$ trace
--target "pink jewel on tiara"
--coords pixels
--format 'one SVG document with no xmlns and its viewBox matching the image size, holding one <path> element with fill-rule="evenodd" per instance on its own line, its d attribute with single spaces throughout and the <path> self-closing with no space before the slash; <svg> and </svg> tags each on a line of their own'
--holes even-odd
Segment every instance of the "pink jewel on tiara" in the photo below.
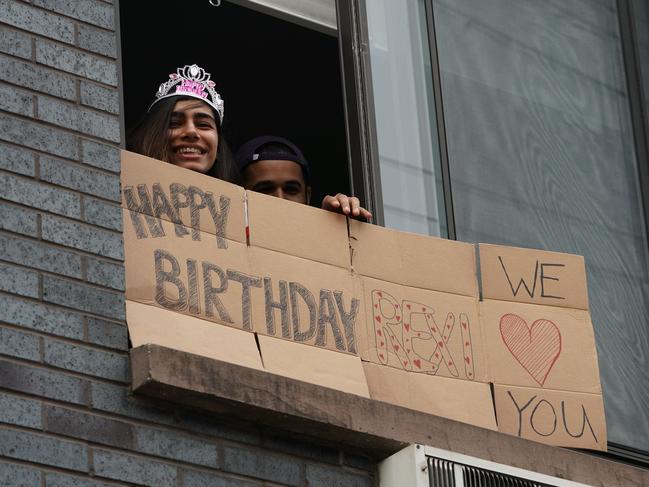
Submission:
<svg viewBox="0 0 649 487">
<path fill-rule="evenodd" d="M 176 72 L 169 75 L 169 80 L 160 85 L 156 94 L 156 100 L 152 103 L 151 107 L 160 100 L 172 96 L 189 96 L 201 99 L 214 108 L 218 114 L 222 123 L 224 112 L 224 103 L 221 97 L 215 89 L 215 83 L 210 79 L 211 75 L 202 68 L 195 64 L 178 68 Z"/>
</svg>

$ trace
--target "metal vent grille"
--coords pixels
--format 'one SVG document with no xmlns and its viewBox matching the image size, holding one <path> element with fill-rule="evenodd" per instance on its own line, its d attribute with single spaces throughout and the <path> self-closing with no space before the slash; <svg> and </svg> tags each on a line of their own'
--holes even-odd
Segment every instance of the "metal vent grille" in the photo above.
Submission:
<svg viewBox="0 0 649 487">
<path fill-rule="evenodd" d="M 557 487 L 550 484 L 542 483 L 505 474 L 481 468 L 474 467 L 451 461 L 434 457 L 428 456 L 427 459 L 429 483 L 429 487 Z"/>
</svg>

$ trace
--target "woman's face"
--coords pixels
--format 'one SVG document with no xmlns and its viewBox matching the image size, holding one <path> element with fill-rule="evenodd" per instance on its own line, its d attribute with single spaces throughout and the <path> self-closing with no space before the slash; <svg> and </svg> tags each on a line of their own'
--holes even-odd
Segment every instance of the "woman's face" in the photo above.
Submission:
<svg viewBox="0 0 649 487">
<path fill-rule="evenodd" d="M 214 164 L 217 155 L 218 141 L 217 123 L 212 110 L 207 104 L 199 100 L 181 100 L 176 103 L 173 110 L 168 131 L 168 146 L 170 154 L 170 162 L 181 167 L 203 173 L 208 172 Z"/>
</svg>

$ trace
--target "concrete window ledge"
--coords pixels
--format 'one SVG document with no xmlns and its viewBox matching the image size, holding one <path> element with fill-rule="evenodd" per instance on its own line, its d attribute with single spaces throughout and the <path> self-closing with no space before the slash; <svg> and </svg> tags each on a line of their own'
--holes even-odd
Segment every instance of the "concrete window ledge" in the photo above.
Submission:
<svg viewBox="0 0 649 487">
<path fill-rule="evenodd" d="M 356 449 L 379 461 L 411 443 L 420 443 L 500 463 L 597 486 L 649 486 L 649 471 L 640 469 L 593 455 L 545 445 L 335 390 L 200 356 L 155 345 L 144 345 L 131 350 L 132 384 L 134 392 L 233 417 L 319 441 Z"/>
</svg>

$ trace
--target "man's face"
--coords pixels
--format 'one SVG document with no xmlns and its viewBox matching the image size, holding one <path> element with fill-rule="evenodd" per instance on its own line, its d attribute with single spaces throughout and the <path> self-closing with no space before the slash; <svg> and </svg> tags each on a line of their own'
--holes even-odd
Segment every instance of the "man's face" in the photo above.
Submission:
<svg viewBox="0 0 649 487">
<path fill-rule="evenodd" d="M 254 191 L 300 203 L 307 205 L 310 199 L 311 188 L 306 185 L 302 169 L 300 165 L 292 161 L 280 160 L 263 160 L 252 163 L 245 168 L 243 175 L 245 188 Z"/>
</svg>

